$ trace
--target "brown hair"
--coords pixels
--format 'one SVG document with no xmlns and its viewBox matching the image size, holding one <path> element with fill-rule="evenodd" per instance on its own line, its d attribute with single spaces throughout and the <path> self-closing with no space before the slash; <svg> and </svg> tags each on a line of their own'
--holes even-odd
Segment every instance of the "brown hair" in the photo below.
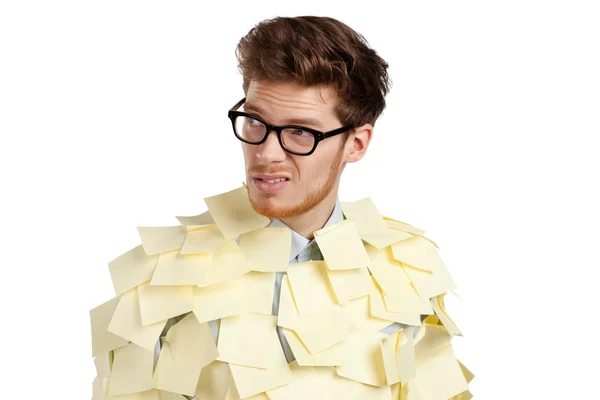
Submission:
<svg viewBox="0 0 600 400">
<path fill-rule="evenodd" d="M 337 116 L 344 125 L 360 126 L 367 123 L 373 125 L 385 108 L 385 96 L 392 84 L 387 72 L 388 64 L 370 47 L 364 37 L 345 24 L 331 17 L 301 16 L 299 17 L 278 17 L 261 21 L 241 39 L 236 49 L 239 70 L 243 76 L 243 89 L 246 94 L 251 80 L 295 81 L 306 87 L 317 85 L 332 85 L 337 91 L 339 99 L 336 109 Z"/>
</svg>

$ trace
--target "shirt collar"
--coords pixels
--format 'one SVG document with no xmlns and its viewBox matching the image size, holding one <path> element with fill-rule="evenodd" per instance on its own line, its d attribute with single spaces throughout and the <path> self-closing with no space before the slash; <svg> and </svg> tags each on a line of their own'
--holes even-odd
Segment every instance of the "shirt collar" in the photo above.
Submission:
<svg viewBox="0 0 600 400">
<path fill-rule="evenodd" d="M 312 242 L 314 241 L 314 237 L 311 241 L 297 232 L 290 228 L 292 235 L 292 242 L 290 254 L 290 262 L 297 257 L 304 248 Z M 336 202 L 332 213 L 323 228 L 336 224 L 340 222 L 344 219 L 343 214 L 341 208 L 339 197 L 336 197 Z M 287 227 L 287 225 L 278 219 L 272 219 L 268 226 L 271 227 Z"/>
</svg>

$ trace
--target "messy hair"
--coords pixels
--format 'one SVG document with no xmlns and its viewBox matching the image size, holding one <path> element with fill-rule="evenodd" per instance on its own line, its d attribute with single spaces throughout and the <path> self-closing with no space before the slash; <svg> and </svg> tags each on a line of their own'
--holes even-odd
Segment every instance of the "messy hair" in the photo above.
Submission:
<svg viewBox="0 0 600 400">
<path fill-rule="evenodd" d="M 385 97 L 392 84 L 387 72 L 388 64 L 370 47 L 364 37 L 345 24 L 333 18 L 312 16 L 300 16 L 298 17 L 278 17 L 261 21 L 240 40 L 236 49 L 238 67 L 243 77 L 243 89 L 246 94 L 251 80 L 294 81 L 305 87 L 318 85 L 333 86 L 339 97 L 335 110 L 340 121 L 345 125 L 360 126 L 367 123 L 374 124 L 385 108 Z"/>
</svg>

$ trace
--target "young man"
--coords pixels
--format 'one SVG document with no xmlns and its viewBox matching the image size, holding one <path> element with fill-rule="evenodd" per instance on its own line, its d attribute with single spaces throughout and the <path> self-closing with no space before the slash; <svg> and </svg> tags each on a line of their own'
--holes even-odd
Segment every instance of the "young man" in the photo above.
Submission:
<svg viewBox="0 0 600 400">
<path fill-rule="evenodd" d="M 443 295 L 455 285 L 437 254 L 436 246 L 415 227 L 380 216 L 370 200 L 342 204 L 337 194 L 345 164 L 359 161 L 367 152 L 376 121 L 385 107 L 385 96 L 389 90 L 388 64 L 352 28 L 330 17 L 305 17 L 264 20 L 242 38 L 236 50 L 245 94 L 228 112 L 234 134 L 241 142 L 245 162 L 246 184 L 237 190 L 205 199 L 210 211 L 195 217 L 179 217 L 183 227 L 141 228 L 142 245 L 111 262 L 111 273 L 118 297 L 92 310 L 93 349 L 98 369 L 94 397 L 129 395 L 136 399 L 190 398 L 215 400 L 315 398 L 322 399 L 468 399 L 470 374 L 453 356 L 449 340 L 460 333 L 444 310 Z"/>
</svg>

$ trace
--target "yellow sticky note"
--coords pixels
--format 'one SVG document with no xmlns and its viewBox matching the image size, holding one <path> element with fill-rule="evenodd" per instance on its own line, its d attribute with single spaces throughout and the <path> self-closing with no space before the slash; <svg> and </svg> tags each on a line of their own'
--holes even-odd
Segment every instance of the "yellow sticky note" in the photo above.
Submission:
<svg viewBox="0 0 600 400">
<path fill-rule="evenodd" d="M 473 395 L 469 392 L 471 391 L 465 391 L 451 398 L 451 400 L 469 400 L 473 398 Z"/>
<path fill-rule="evenodd" d="M 339 307 L 329 284 L 325 265 L 323 261 L 311 261 L 291 264 L 288 270 L 289 281 L 297 308 L 300 314 L 316 312 L 322 312 L 325 310 Z"/>
<path fill-rule="evenodd" d="M 341 206 L 345 217 L 356 221 L 356 227 L 361 239 L 380 249 L 390 245 L 398 241 L 406 239 L 413 236 L 407 233 L 397 231 L 389 228 L 377 209 L 371 198 L 365 198 L 355 202 L 341 202 Z"/>
<path fill-rule="evenodd" d="M 211 215 L 209 211 L 206 211 L 202 213 L 195 216 L 178 216 L 176 217 L 181 224 L 185 226 L 203 226 L 213 224 L 215 224 L 215 222 Z"/>
<path fill-rule="evenodd" d="M 248 312 L 270 315 L 272 314 L 273 301 L 276 273 L 274 272 L 265 272 L 251 271 L 236 279 L 244 294 Z"/>
<path fill-rule="evenodd" d="M 145 284 L 138 287 L 138 293 L 140 306 L 142 325 L 148 325 L 180 315 L 193 310 L 194 302 L 193 290 L 192 286 L 154 286 L 149 284 Z"/>
<path fill-rule="evenodd" d="M 289 364 L 292 374 L 290 382 L 286 385 L 267 391 L 269 399 L 274 400 L 295 400 L 318 399 L 331 399 L 333 394 L 331 393 L 330 389 L 319 376 L 315 369 L 309 366 L 299 366 L 295 361 Z"/>
<path fill-rule="evenodd" d="M 458 361 L 459 365 L 460 366 L 464 376 L 468 383 L 475 377 L 474 375 L 462 362 Z"/>
<path fill-rule="evenodd" d="M 96 371 L 98 376 L 103 377 L 109 377 L 113 359 L 113 352 L 107 352 L 99 355 L 94 358 L 94 362 Z"/>
<path fill-rule="evenodd" d="M 174 400 L 170 398 L 163 397 L 162 393 L 156 390 L 150 390 L 148 391 L 142 392 L 123 395 L 112 396 L 108 396 L 99 400 Z"/>
<path fill-rule="evenodd" d="M 243 313 L 247 312 L 249 305 L 246 301 L 246 297 L 239 280 L 236 280 L 205 287 L 194 287 L 194 306 L 193 311 L 200 322 L 205 322 Z"/>
<path fill-rule="evenodd" d="M 204 200 L 214 220 L 223 234 L 225 239 L 232 239 L 244 233 L 267 226 L 270 222 L 270 219 L 256 213 L 252 207 L 249 198 L 247 186 L 241 186 L 240 188 L 217 195 L 205 198 Z"/>
<path fill-rule="evenodd" d="M 189 231 L 182 246 L 180 254 L 196 254 L 211 253 L 216 251 L 228 242 L 223 236 L 217 225 L 213 224 L 191 231 Z"/>
<path fill-rule="evenodd" d="M 165 320 L 153 324 L 143 325 L 142 323 L 139 299 L 137 288 L 135 288 L 122 294 L 121 299 L 108 326 L 108 331 L 139 345 L 148 350 L 153 350 L 160 335 L 165 326 L 167 321 Z"/>
<path fill-rule="evenodd" d="M 235 383 L 233 379 L 234 378 L 230 378 L 225 399 L 226 400 L 242 400 Z M 247 397 L 246 396 L 243 400 L 269 400 L 269 398 L 265 392 L 263 392 Z"/>
<path fill-rule="evenodd" d="M 242 252 L 235 241 L 236 240 L 231 240 L 224 245 L 215 252 L 212 257 L 212 262 L 207 275 L 205 286 L 212 285 L 236 278 L 250 271 L 251 270 L 251 266 L 248 260 Z"/>
<path fill-rule="evenodd" d="M 360 382 L 340 376 L 336 372 L 335 368 L 329 367 L 315 367 L 315 369 L 325 382 L 332 392 L 334 396 L 330 399 L 359 400 L 392 400 L 390 388 L 386 386 L 382 387 L 378 387 L 364 384 Z M 393 400 L 397 400 L 395 397 Z"/>
<path fill-rule="evenodd" d="M 154 273 L 149 285 L 166 286 L 183 286 L 204 284 L 206 282 L 208 271 L 212 263 L 212 253 L 188 255 L 181 255 L 178 250 L 173 251 L 160 254 L 158 260 Z"/>
<path fill-rule="evenodd" d="M 241 398 L 245 399 L 247 397 L 258 395 L 268 390 L 287 384 L 291 379 L 291 372 L 283 352 L 281 348 L 281 344 L 277 341 L 265 356 L 270 359 L 271 363 L 267 369 L 230 364 L 231 373 L 237 389 Z M 275 320 L 273 320 L 273 330 L 275 333 Z"/>
<path fill-rule="evenodd" d="M 392 385 L 400 382 L 400 378 L 399 371 L 397 366 L 396 357 L 396 345 L 398 338 L 398 334 L 397 332 L 383 338 L 380 343 L 382 358 L 387 385 Z"/>
<path fill-rule="evenodd" d="M 386 376 L 383 364 L 380 341 L 388 335 L 378 332 L 374 333 L 369 333 L 362 331 L 357 331 L 350 336 L 346 343 L 346 359 L 343 365 L 337 367 L 337 373 L 341 376 L 361 382 L 366 384 L 380 387 L 386 385 Z"/>
<path fill-rule="evenodd" d="M 324 350 L 348 338 L 356 329 L 352 324 L 343 309 L 339 308 L 322 312 L 316 312 L 300 315 L 298 321 L 298 325 L 293 328 L 299 337 L 311 354 L 315 354 Z"/>
<path fill-rule="evenodd" d="M 390 320 L 381 319 L 371 314 L 369 296 L 362 296 L 364 297 L 357 298 L 342 306 L 351 324 L 357 328 L 355 329 L 369 332 L 377 332 L 390 325 Z"/>
<path fill-rule="evenodd" d="M 158 255 L 147 256 L 145 252 L 143 246 L 139 245 L 108 263 L 110 273 L 116 293 L 119 295 L 150 280 L 155 269 L 158 259 Z"/>
<path fill-rule="evenodd" d="M 256 271 L 269 272 L 285 271 L 288 269 L 292 238 L 292 234 L 290 229 L 286 227 L 264 227 L 241 235 L 239 245 L 241 250 L 250 262 L 252 270 Z"/>
<path fill-rule="evenodd" d="M 416 386 L 413 380 L 407 382 L 402 386 L 401 391 L 401 395 L 400 399 L 403 400 L 423 400 L 418 391 Z"/>
<path fill-rule="evenodd" d="M 195 394 L 197 400 L 225 400 L 226 395 L 229 382 L 231 376 L 230 369 L 228 364 L 220 361 L 214 361 L 202 369 Z"/>
<path fill-rule="evenodd" d="M 137 227 L 140 236 L 144 250 L 147 255 L 153 255 L 175 250 L 180 249 L 185 239 L 186 231 L 182 226 L 178 225 L 177 226 L 155 227 Z"/>
<path fill-rule="evenodd" d="M 424 335 L 420 339 L 418 334 L 415 338 L 415 358 L 425 358 L 439 349 L 450 345 L 452 338 L 444 327 L 439 325 L 434 325 L 425 323 L 423 326 Z"/>
<path fill-rule="evenodd" d="M 371 289 L 371 280 L 369 272 L 367 268 L 358 268 L 347 270 L 333 270 L 326 268 L 326 273 L 336 299 L 338 303 L 343 304 L 348 303 L 349 301 L 369 294 Z"/>
<path fill-rule="evenodd" d="M 415 360 L 414 333 L 415 327 L 407 327 L 398 332 L 398 343 L 396 351 L 396 363 L 400 378 L 404 382 L 408 381 L 414 378 L 416 373 Z"/>
<path fill-rule="evenodd" d="M 216 359 L 218 353 L 207 323 L 200 324 L 193 314 L 189 314 L 169 329 L 161 351 L 154 376 L 153 388 L 171 392 L 194 396 L 202 369 Z"/>
<path fill-rule="evenodd" d="M 267 368 L 272 365 L 274 358 L 273 353 L 282 352 L 278 339 L 275 327 L 277 317 L 268 315 L 253 313 L 247 313 L 245 314 L 223 318 L 221 321 L 218 344 L 219 360 L 233 364 L 258 368 Z"/>
<path fill-rule="evenodd" d="M 146 391 L 152 389 L 152 382 L 154 353 L 133 343 L 127 345 L 114 350 L 114 361 L 112 371 L 109 380 L 108 392 L 109 396 L 113 396 Z"/>
<path fill-rule="evenodd" d="M 420 296 L 424 299 L 428 299 L 456 288 L 456 284 L 447 269 L 439 254 L 438 249 L 429 241 L 421 237 L 415 237 L 394 244 L 392 247 L 394 258 L 402 263 L 404 269 Z"/>
<path fill-rule="evenodd" d="M 404 232 L 409 233 L 413 235 L 420 236 L 424 235 L 425 231 L 415 227 L 407 223 L 399 221 L 389 217 L 382 216 L 389 228 Z"/>
<path fill-rule="evenodd" d="M 278 312 L 278 320 L 277 324 L 282 327 L 293 329 L 299 325 L 299 315 L 291 289 L 288 276 L 287 274 L 282 277 L 280 293 L 280 300 Z"/>
<path fill-rule="evenodd" d="M 94 379 L 92 383 L 92 390 L 93 388 L 92 396 L 92 400 L 104 400 L 107 396 L 108 385 L 109 377 L 102 377 L 97 375 Z"/>
<path fill-rule="evenodd" d="M 128 340 L 107 330 L 111 320 L 119 303 L 121 296 L 118 296 L 89 311 L 90 315 L 92 342 L 92 356 L 94 357 L 128 344 Z"/>
<path fill-rule="evenodd" d="M 444 298 L 445 294 L 442 294 L 435 297 L 431 298 L 431 304 L 433 309 L 440 320 L 451 336 L 452 335 L 462 336 L 462 334 L 454 322 L 447 313 L 444 306 Z"/>
<path fill-rule="evenodd" d="M 321 252 L 328 268 L 334 270 L 339 270 L 359 268 L 369 266 L 369 259 L 364 247 L 361 239 L 356 229 L 356 222 L 350 219 L 346 219 L 332 226 L 314 232 L 315 238 Z"/>
<path fill-rule="evenodd" d="M 421 325 L 420 313 L 402 313 L 392 312 L 386 307 L 385 296 L 380 290 L 377 284 L 373 281 L 373 289 L 370 298 L 370 313 L 375 317 L 408 325 Z"/>
<path fill-rule="evenodd" d="M 159 391 L 159 400 L 187 400 L 187 398 L 183 396 L 183 395 L 165 391 Z"/>
<path fill-rule="evenodd" d="M 290 329 L 283 328 L 283 331 L 286 338 L 298 365 L 303 366 L 338 366 L 343 363 L 344 355 L 344 341 L 337 343 L 330 347 L 315 354 L 311 354 L 302 342 L 296 332 Z"/>
<path fill-rule="evenodd" d="M 430 353 L 425 357 L 420 357 L 418 350 L 416 353 L 416 375 L 413 380 L 422 400 L 448 399 L 468 390 L 468 384 L 454 355 L 451 346 L 447 345 L 440 348 Z"/>
</svg>

